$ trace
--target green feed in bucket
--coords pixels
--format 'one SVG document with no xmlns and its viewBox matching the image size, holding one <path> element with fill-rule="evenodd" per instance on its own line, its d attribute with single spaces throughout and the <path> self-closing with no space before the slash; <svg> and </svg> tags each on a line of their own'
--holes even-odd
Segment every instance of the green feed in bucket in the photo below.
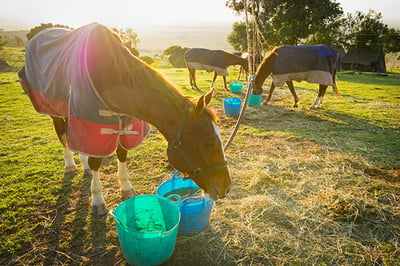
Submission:
<svg viewBox="0 0 400 266">
<path fill-rule="evenodd" d="M 154 265 L 163 263 L 171 257 L 174 251 L 180 218 L 180 212 L 176 204 L 171 201 L 172 196 L 165 198 L 157 195 L 142 195 L 127 200 L 118 205 L 116 209 L 109 214 L 115 218 L 121 250 L 127 263 L 135 265 Z"/>
</svg>

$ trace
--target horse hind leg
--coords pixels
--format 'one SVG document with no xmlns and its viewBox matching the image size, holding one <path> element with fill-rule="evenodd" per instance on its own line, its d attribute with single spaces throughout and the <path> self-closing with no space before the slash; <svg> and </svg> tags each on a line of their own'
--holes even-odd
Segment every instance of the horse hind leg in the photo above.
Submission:
<svg viewBox="0 0 400 266">
<path fill-rule="evenodd" d="M 51 116 L 51 117 L 53 121 L 53 125 L 60 143 L 64 146 L 64 155 L 65 169 L 65 173 L 72 173 L 76 172 L 76 167 L 73 156 L 74 156 L 73 152 L 69 149 L 66 134 L 67 123 L 67 119 L 65 118 Z"/>
<path fill-rule="evenodd" d="M 119 145 L 116 152 L 117 153 L 118 163 L 118 168 L 117 175 L 120 185 L 121 197 L 122 195 L 122 200 L 125 200 L 133 197 L 137 195 L 129 181 L 129 176 L 127 168 L 127 150 L 124 149 Z"/>
<path fill-rule="evenodd" d="M 192 68 L 188 68 L 189 73 L 190 85 L 192 89 L 199 90 L 199 88 L 197 86 L 196 82 L 196 78 L 195 74 L 196 70 Z"/>
<path fill-rule="evenodd" d="M 92 214 L 97 216 L 104 215 L 108 213 L 108 211 L 105 205 L 105 201 L 102 192 L 102 188 L 99 175 L 99 169 L 101 165 L 102 161 L 102 158 L 89 157 L 88 159 L 88 163 L 90 168 L 92 172 L 91 189 L 91 193 L 92 199 L 91 204 L 92 210 Z"/>
<path fill-rule="evenodd" d="M 293 81 L 288 81 L 287 84 L 294 99 L 294 102 L 293 107 L 297 108 L 298 107 L 299 99 L 299 98 L 296 93 L 295 90 L 293 83 Z"/>
<path fill-rule="evenodd" d="M 88 156 L 83 154 L 79 154 L 79 157 L 82 164 L 83 165 L 84 173 L 85 176 L 90 176 L 91 174 L 91 173 L 88 162 Z"/>
</svg>

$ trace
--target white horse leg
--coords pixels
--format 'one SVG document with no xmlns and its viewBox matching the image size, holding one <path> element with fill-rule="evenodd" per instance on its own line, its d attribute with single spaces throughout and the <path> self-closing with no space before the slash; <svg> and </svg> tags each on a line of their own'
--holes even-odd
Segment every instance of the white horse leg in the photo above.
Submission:
<svg viewBox="0 0 400 266">
<path fill-rule="evenodd" d="M 314 103 L 310 106 L 310 109 L 315 109 L 319 107 L 321 104 L 322 106 L 323 98 L 324 97 L 317 96 L 315 99 Z"/>
<path fill-rule="evenodd" d="M 87 155 L 79 154 L 79 157 L 83 166 L 84 171 L 84 175 L 90 175 L 91 173 L 88 162 L 88 157 Z"/>
<path fill-rule="evenodd" d="M 108 210 L 106 209 L 105 202 L 102 192 L 102 188 L 99 177 L 99 172 L 97 171 L 92 171 L 91 193 L 92 197 L 92 204 L 91 202 L 93 216 L 94 215 L 102 215 L 107 214 Z"/>
<path fill-rule="evenodd" d="M 314 103 L 310 106 L 310 109 L 314 109 L 318 107 L 320 97 L 318 95 L 315 99 Z"/>
<path fill-rule="evenodd" d="M 124 200 L 136 196 L 136 193 L 130 183 L 128 179 L 129 177 L 127 167 L 127 163 L 118 161 L 118 169 L 117 174 L 120 185 L 120 189 L 123 201 Z"/>
<path fill-rule="evenodd" d="M 68 148 L 64 148 L 64 153 L 65 169 L 65 173 L 72 173 L 76 171 L 76 167 L 73 156 L 74 156 L 73 152 L 69 149 Z"/>
</svg>

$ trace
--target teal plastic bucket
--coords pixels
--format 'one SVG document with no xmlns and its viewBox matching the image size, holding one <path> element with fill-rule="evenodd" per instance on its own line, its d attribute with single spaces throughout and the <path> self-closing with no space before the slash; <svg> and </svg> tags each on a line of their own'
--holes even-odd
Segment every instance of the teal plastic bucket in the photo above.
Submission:
<svg viewBox="0 0 400 266">
<path fill-rule="evenodd" d="M 248 105 L 251 106 L 256 106 L 261 105 L 261 100 L 262 96 L 261 94 L 259 95 L 255 95 L 251 94 L 248 100 Z"/>
<path fill-rule="evenodd" d="M 233 82 L 231 83 L 230 84 L 230 89 L 232 93 L 239 93 L 241 92 L 243 87 L 243 83 L 237 82 Z"/>
<path fill-rule="evenodd" d="M 156 195 L 142 195 L 123 201 L 114 211 L 110 211 L 110 215 L 115 218 L 122 253 L 127 263 L 135 265 L 153 265 L 160 264 L 169 259 L 172 255 L 174 251 L 180 218 L 180 212 L 175 203 L 171 201 L 174 197 L 180 201 L 179 196 L 174 195 L 167 198 Z"/>
<path fill-rule="evenodd" d="M 189 235 L 201 232 L 208 226 L 211 212 L 213 204 L 213 200 L 210 199 L 203 196 L 191 196 L 201 189 L 195 182 L 190 179 L 184 180 L 183 177 L 177 177 L 179 171 L 176 171 L 173 175 L 171 179 L 165 182 L 159 186 L 156 192 L 159 196 L 179 195 L 181 200 L 174 203 L 180 208 L 181 218 L 178 233 L 180 235 Z"/>
<path fill-rule="evenodd" d="M 239 115 L 241 108 L 242 100 L 239 98 L 226 98 L 224 99 L 223 100 L 223 105 L 224 113 L 230 115 Z"/>
</svg>

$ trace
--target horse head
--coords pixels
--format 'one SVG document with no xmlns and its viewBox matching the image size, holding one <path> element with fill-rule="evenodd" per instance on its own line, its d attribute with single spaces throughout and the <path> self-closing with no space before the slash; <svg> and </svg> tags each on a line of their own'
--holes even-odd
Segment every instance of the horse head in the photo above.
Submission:
<svg viewBox="0 0 400 266">
<path fill-rule="evenodd" d="M 200 97 L 198 101 L 187 109 L 180 121 L 179 127 L 175 137 L 172 141 L 169 141 L 168 152 L 168 157 L 171 164 L 178 170 L 185 174 L 185 178 L 189 178 L 195 181 L 204 191 L 208 196 L 214 200 L 225 197 L 229 190 L 231 185 L 231 180 L 223 148 L 221 136 L 215 123 L 215 118 L 211 111 L 207 108 L 212 96 L 213 90 L 208 93 Z"/>
<path fill-rule="evenodd" d="M 278 47 L 272 50 L 262 61 L 260 65 L 259 65 L 255 74 L 254 83 L 254 87 L 253 94 L 257 95 L 262 93 L 262 86 L 266 78 L 272 73 L 273 69 L 274 62 L 277 55 L 277 51 Z"/>
</svg>

